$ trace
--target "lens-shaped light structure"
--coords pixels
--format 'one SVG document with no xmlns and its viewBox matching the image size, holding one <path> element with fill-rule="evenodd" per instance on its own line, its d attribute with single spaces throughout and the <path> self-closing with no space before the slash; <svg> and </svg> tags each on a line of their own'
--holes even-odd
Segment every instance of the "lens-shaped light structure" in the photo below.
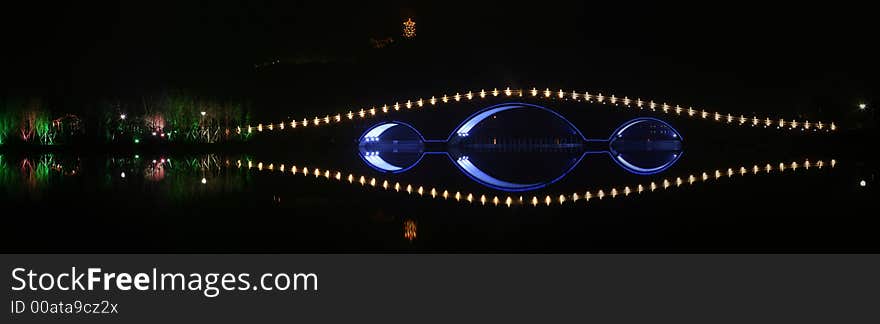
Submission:
<svg viewBox="0 0 880 324">
<path fill-rule="evenodd" d="M 424 140 L 421 134 L 413 127 L 405 123 L 393 121 L 380 123 L 367 130 L 359 139 L 359 155 L 368 165 L 382 172 L 397 173 L 408 170 L 416 165 L 422 157 L 425 150 Z"/>
<path fill-rule="evenodd" d="M 609 152 L 614 161 L 629 172 L 642 175 L 649 175 L 661 172 L 673 165 L 682 155 L 683 138 L 670 124 L 655 118 L 647 117 L 641 117 L 626 122 L 614 132 L 610 139 Z"/>
</svg>

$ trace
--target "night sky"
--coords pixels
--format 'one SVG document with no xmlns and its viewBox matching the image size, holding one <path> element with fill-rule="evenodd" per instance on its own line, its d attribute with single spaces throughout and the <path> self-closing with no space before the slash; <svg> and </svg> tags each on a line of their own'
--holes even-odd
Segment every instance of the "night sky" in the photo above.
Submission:
<svg viewBox="0 0 880 324">
<path fill-rule="evenodd" d="M 404 98 L 470 89 L 510 86 L 604 91 L 708 107 L 734 112 L 779 112 L 794 117 L 844 118 L 860 102 L 870 102 L 877 86 L 876 29 L 868 7 L 837 5 L 746 3 L 715 4 L 631 3 L 554 3 L 542 1 L 527 6 L 516 2 L 486 4 L 470 2 L 421 4 L 413 2 L 367 3 L 356 6 L 341 2 L 306 3 L 241 1 L 92 3 L 80 2 L 3 5 L 2 15 L 4 87 L 9 95 L 30 94 L 49 96 L 57 106 L 84 109 L 76 105 L 102 98 L 134 96 L 170 89 L 188 89 L 202 94 L 248 98 L 268 114 L 338 110 L 335 105 L 366 105 Z M 417 23 L 417 36 L 412 41 L 401 38 L 401 22 L 411 16 Z M 387 48 L 374 49 L 369 39 L 395 39 Z M 283 62 L 274 66 L 254 68 L 275 59 Z"/>
</svg>

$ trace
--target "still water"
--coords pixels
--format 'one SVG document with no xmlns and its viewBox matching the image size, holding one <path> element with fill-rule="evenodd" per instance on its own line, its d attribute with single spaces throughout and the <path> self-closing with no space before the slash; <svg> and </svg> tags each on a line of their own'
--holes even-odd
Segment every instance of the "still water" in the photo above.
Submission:
<svg viewBox="0 0 880 324">
<path fill-rule="evenodd" d="M 733 129 L 638 113 L 573 113 L 532 104 L 505 103 L 444 114 L 408 115 L 404 118 L 370 120 L 299 135 L 261 134 L 247 145 L 232 147 L 208 146 L 185 148 L 160 146 L 106 150 L 57 149 L 34 152 L 6 151 L 0 154 L 0 196 L 6 221 L 4 251 L 180 252 L 405 251 L 461 252 L 473 251 L 878 251 L 873 199 L 875 161 L 841 145 L 845 135 L 819 135 L 764 129 Z"/>
</svg>

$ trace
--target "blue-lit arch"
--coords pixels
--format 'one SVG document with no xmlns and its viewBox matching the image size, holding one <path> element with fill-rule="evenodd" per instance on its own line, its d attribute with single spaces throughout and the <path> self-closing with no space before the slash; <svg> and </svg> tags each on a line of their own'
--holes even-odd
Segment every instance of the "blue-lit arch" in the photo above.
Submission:
<svg viewBox="0 0 880 324">
<path fill-rule="evenodd" d="M 649 168 L 639 167 L 628 161 L 624 155 L 614 149 L 613 143 L 617 139 L 630 127 L 645 122 L 656 122 L 665 126 L 674 133 L 672 136 L 683 143 L 683 138 L 678 130 L 665 121 L 652 117 L 639 117 L 630 120 L 622 124 L 612 133 L 608 140 L 608 144 L 609 148 L 608 153 L 612 160 L 622 168 L 632 173 L 640 175 L 653 175 L 664 171 L 676 163 L 680 159 L 683 154 L 683 149 L 676 153 L 672 153 L 672 158 L 660 166 Z"/>
<path fill-rule="evenodd" d="M 586 140 L 584 136 L 576 126 L 567 119 L 557 112 L 551 109 L 541 106 L 527 103 L 513 102 L 509 102 L 488 107 L 474 113 L 469 116 L 455 128 L 446 141 L 451 141 L 456 135 L 466 137 L 470 130 L 488 117 L 501 112 L 516 109 L 524 109 L 533 108 L 542 110 L 552 114 L 567 124 L 581 139 Z"/>
<path fill-rule="evenodd" d="M 548 186 L 560 180 L 570 173 L 581 161 L 585 157 L 588 152 L 582 152 L 571 165 L 571 166 L 555 178 L 545 181 L 533 183 L 517 183 L 505 181 L 494 177 L 479 168 L 471 162 L 467 156 L 454 157 L 450 154 L 446 153 L 455 166 L 471 179 L 485 186 L 498 190 L 512 192 L 518 192 L 534 190 Z M 557 112 L 548 108 L 532 104 L 514 102 L 499 104 L 485 108 L 472 114 L 456 127 L 454 131 L 449 135 L 447 142 L 451 142 L 455 136 L 463 137 L 467 137 L 471 129 L 487 118 L 495 114 L 506 111 L 516 109 L 538 109 L 552 114 L 561 120 L 581 138 L 581 140 L 586 141 L 584 136 L 577 127 Z"/>
<path fill-rule="evenodd" d="M 407 171 L 418 165 L 424 156 L 424 152 L 420 152 L 418 157 L 412 164 L 400 166 L 390 163 L 383 158 L 379 151 L 371 151 L 366 149 L 366 144 L 373 142 L 378 142 L 387 131 L 396 127 L 406 127 L 415 133 L 421 143 L 426 142 L 421 133 L 414 127 L 407 123 L 399 121 L 389 121 L 377 123 L 369 128 L 359 137 L 358 142 L 359 152 L 358 156 L 370 167 L 378 171 L 388 173 L 399 173 Z"/>
</svg>

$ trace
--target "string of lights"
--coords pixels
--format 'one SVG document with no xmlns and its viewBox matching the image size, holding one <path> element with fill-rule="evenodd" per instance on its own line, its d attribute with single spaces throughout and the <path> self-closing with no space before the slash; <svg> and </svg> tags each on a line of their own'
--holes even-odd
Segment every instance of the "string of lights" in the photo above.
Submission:
<svg viewBox="0 0 880 324">
<path fill-rule="evenodd" d="M 828 163 L 822 160 L 812 161 L 806 158 L 803 162 L 791 161 L 793 162 L 768 163 L 763 165 L 755 164 L 749 167 L 743 165 L 724 169 L 707 170 L 682 176 L 670 177 L 632 185 L 623 185 L 612 187 L 551 195 L 513 196 L 488 195 L 480 193 L 456 191 L 430 186 L 388 181 L 390 180 L 327 169 L 302 167 L 291 165 L 279 164 L 248 161 L 242 163 L 241 159 L 236 162 L 237 167 L 285 174 L 298 175 L 352 184 L 426 198 L 439 199 L 461 203 L 494 206 L 530 206 L 534 207 L 571 204 L 593 200 L 611 199 L 666 190 L 738 176 L 791 172 L 801 170 L 832 168 L 837 167 L 837 160 L 831 159 Z"/>
<path fill-rule="evenodd" d="M 426 107 L 433 107 L 450 103 L 498 98 L 529 98 L 542 100 L 575 101 L 621 108 L 636 109 L 699 120 L 711 121 L 719 124 L 748 127 L 776 128 L 797 131 L 830 132 L 838 130 L 835 122 L 827 122 L 753 116 L 736 115 L 699 109 L 638 98 L 622 97 L 597 93 L 558 90 L 553 92 L 548 88 L 541 90 L 534 88 L 529 90 L 507 88 L 503 90 L 493 89 L 489 91 L 482 90 L 478 92 L 470 91 L 463 93 L 457 92 L 453 95 L 434 96 L 379 106 L 374 106 L 346 112 L 293 120 L 283 122 L 237 127 L 236 131 L 248 133 L 322 126 L 373 117 L 406 110 L 413 110 Z"/>
</svg>

